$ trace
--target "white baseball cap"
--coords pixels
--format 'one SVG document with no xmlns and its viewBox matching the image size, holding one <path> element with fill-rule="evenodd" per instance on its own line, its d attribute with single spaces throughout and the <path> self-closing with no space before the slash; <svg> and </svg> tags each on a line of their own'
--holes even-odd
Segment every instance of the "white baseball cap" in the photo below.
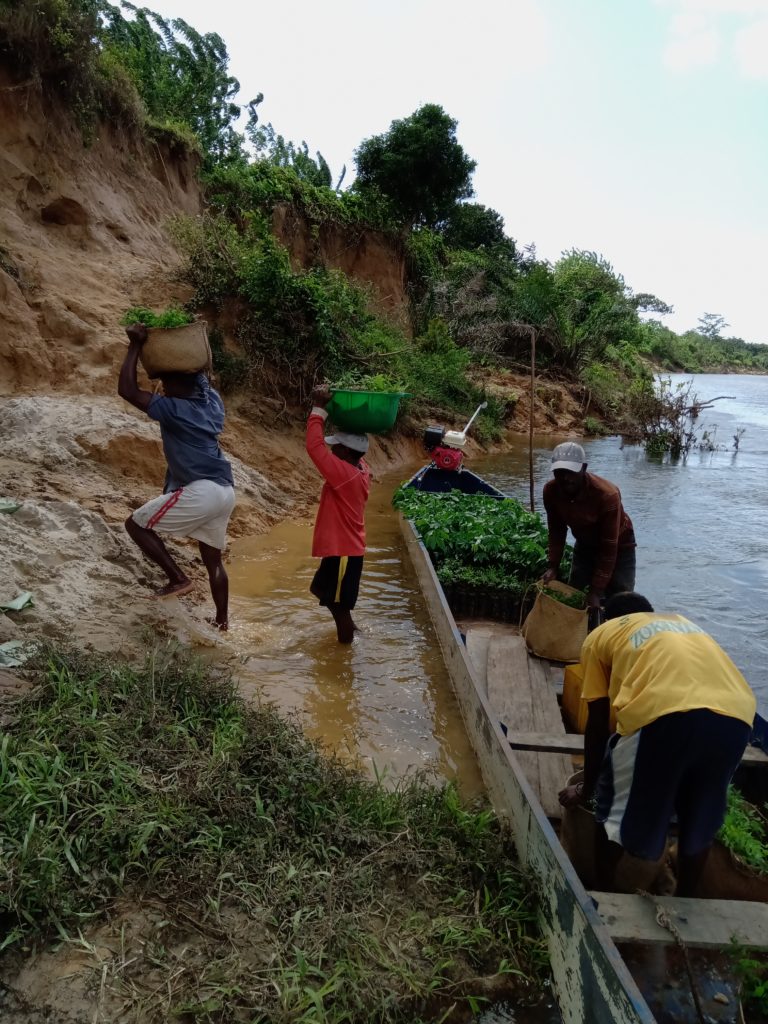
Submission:
<svg viewBox="0 0 768 1024">
<path fill-rule="evenodd" d="M 560 469 L 568 470 L 574 472 L 580 472 L 587 461 L 586 454 L 582 446 L 574 442 L 565 442 L 556 446 L 552 454 L 552 471 Z"/>
<path fill-rule="evenodd" d="M 354 451 L 364 454 L 368 451 L 369 445 L 369 440 L 366 434 L 357 434 L 342 432 L 337 432 L 336 434 L 325 437 L 325 442 L 330 445 L 341 444 Z"/>
</svg>

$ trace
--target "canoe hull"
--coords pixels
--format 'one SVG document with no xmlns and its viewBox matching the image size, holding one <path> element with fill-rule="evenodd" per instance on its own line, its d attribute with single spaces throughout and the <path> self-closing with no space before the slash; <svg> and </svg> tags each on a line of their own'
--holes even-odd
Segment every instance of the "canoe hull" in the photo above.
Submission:
<svg viewBox="0 0 768 1024">
<path fill-rule="evenodd" d="M 541 925 L 547 940 L 556 995 L 565 1024 L 653 1024 L 654 1018 L 556 836 L 504 736 L 480 684 L 429 557 L 411 522 L 400 516 L 401 528 L 409 554 L 425 598 L 470 739 L 494 809 L 513 831 L 519 860 L 540 886 Z"/>
</svg>

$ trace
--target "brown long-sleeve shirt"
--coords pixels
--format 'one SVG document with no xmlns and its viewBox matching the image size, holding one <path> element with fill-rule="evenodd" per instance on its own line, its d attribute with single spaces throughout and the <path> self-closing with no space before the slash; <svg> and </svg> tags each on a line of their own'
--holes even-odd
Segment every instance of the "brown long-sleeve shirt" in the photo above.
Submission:
<svg viewBox="0 0 768 1024">
<path fill-rule="evenodd" d="M 623 508 L 619 488 L 610 482 L 587 472 L 583 491 L 574 499 L 566 497 L 554 479 L 544 484 L 543 499 L 546 512 L 549 536 L 548 560 L 551 567 L 557 568 L 562 560 L 568 527 L 579 544 L 595 550 L 596 555 L 590 588 L 599 591 L 605 591 L 613 575 L 618 548 L 635 547 L 633 524 Z"/>
</svg>

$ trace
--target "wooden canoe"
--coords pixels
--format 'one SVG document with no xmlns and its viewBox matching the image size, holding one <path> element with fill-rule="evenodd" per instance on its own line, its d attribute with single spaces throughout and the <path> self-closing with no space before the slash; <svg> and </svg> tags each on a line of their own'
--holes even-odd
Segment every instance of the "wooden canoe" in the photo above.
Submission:
<svg viewBox="0 0 768 1024">
<path fill-rule="evenodd" d="M 548 947 L 555 995 L 565 1024 L 651 1024 L 656 1020 L 617 947 L 615 941 L 637 941 L 649 944 L 671 941 L 669 933 L 657 923 L 655 910 L 640 897 L 587 892 L 566 854 L 514 750 L 542 750 L 567 753 L 579 748 L 584 738 L 513 733 L 515 722 L 506 722 L 511 734 L 506 736 L 491 705 L 444 594 L 430 558 L 411 521 L 399 517 L 405 543 L 436 632 L 462 716 L 495 812 L 512 829 L 521 866 L 538 882 L 540 893 L 540 922 Z M 730 901 L 679 900 L 666 896 L 659 899 L 670 916 L 685 930 L 687 944 L 703 946 L 727 946 L 734 932 L 728 932 L 729 922 L 740 922 L 738 939 L 746 946 L 768 948 L 768 906 L 743 902 L 733 907 Z M 750 751 L 748 761 L 766 763 L 765 754 Z"/>
</svg>

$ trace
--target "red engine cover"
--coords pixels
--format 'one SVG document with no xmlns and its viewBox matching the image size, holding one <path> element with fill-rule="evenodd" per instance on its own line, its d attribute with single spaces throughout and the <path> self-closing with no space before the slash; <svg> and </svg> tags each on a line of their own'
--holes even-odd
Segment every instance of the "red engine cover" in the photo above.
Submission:
<svg viewBox="0 0 768 1024">
<path fill-rule="evenodd" d="M 460 468 L 463 458 L 463 454 L 460 450 L 452 448 L 438 446 L 431 452 L 432 460 L 437 467 L 444 470 L 451 470 L 455 471 Z"/>
</svg>

